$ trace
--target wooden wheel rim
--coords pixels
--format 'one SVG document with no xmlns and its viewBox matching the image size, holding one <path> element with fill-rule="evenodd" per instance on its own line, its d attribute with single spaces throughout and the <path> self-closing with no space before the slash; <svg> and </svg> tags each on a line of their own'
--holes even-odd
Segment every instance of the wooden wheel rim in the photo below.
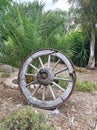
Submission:
<svg viewBox="0 0 97 130">
<path fill-rule="evenodd" d="M 23 63 L 20 69 L 18 77 L 19 81 L 19 85 L 21 90 L 23 94 L 30 103 L 35 106 L 46 109 L 51 109 L 55 108 L 63 103 L 71 94 L 73 90 L 75 82 L 75 77 L 76 79 L 74 68 L 72 62 L 63 54 L 56 50 L 50 49 L 43 49 L 31 54 Z M 43 91 L 48 87 L 50 90 L 51 94 L 53 98 L 54 99 L 49 100 L 43 99 L 45 100 L 41 99 L 38 99 L 35 95 L 31 93 L 27 86 L 28 86 L 26 81 L 26 77 L 27 71 L 29 67 L 30 66 L 34 67 L 34 68 L 36 71 L 36 75 L 38 74 L 40 69 L 44 68 L 44 64 L 42 60 L 41 59 L 42 56 L 46 56 L 48 57 L 47 64 L 49 70 L 51 69 L 50 67 L 51 61 L 51 57 L 55 57 L 56 58 L 57 56 L 58 60 L 61 60 L 63 65 L 64 63 L 67 68 L 69 75 L 68 84 L 66 88 L 67 89 L 63 89 L 58 83 L 54 82 L 54 80 L 50 83 L 46 85 L 44 84 L 42 89 Z M 55 98 L 54 92 L 52 88 L 52 83 L 54 87 L 54 85 L 63 91 L 63 92 L 60 96 L 56 97 Z M 36 93 L 38 92 L 38 89 L 40 89 L 41 85 L 38 81 L 36 77 L 36 81 L 35 81 L 31 84 L 29 84 L 29 86 L 34 84 L 38 84 L 38 87 L 33 90 L 35 94 Z M 41 66 L 41 68 L 37 68 L 37 67 L 33 65 L 34 60 L 35 60 L 38 59 Z M 56 78 L 55 74 L 54 73 L 54 78 Z M 57 79 L 60 80 L 58 79 L 63 80 L 62 78 Z M 67 79 L 64 79 L 64 83 L 66 80 Z M 55 65 L 55 69 L 56 67 L 58 65 Z M 65 68 L 62 69 L 65 71 Z M 55 64 L 57 64 L 56 61 Z M 44 94 L 46 97 L 45 93 Z M 57 71 L 56 73 L 58 73 Z M 61 74 L 61 71 L 60 72 Z"/>
</svg>

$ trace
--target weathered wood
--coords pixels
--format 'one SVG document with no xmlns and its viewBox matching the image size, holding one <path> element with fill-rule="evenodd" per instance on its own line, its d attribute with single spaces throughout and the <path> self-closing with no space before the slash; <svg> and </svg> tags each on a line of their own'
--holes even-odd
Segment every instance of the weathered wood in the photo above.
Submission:
<svg viewBox="0 0 97 130">
<path fill-rule="evenodd" d="M 30 103 L 35 106 L 46 109 L 51 109 L 55 108 L 60 105 L 70 96 L 72 92 L 74 87 L 75 79 L 76 78 L 74 68 L 72 62 L 63 54 L 56 50 L 50 49 L 43 49 L 31 54 L 24 62 L 21 67 L 19 73 L 18 80 L 19 78 L 19 85 L 21 90 L 23 94 Z M 58 67 L 60 66 L 61 63 L 62 68 Z M 35 63 L 40 64 L 36 66 L 37 65 Z M 58 59 L 57 61 L 54 59 Z M 66 84 L 65 86 L 63 85 Z"/>
</svg>

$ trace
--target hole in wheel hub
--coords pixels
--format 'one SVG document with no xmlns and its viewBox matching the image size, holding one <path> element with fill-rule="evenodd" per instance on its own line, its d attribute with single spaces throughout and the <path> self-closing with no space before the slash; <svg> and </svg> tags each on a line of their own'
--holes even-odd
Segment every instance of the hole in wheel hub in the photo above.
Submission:
<svg viewBox="0 0 97 130">
<path fill-rule="evenodd" d="M 47 77 L 47 73 L 43 72 L 41 75 L 41 79 L 46 79 Z"/>
<path fill-rule="evenodd" d="M 42 69 L 38 72 L 37 76 L 37 80 L 38 80 L 40 84 L 47 86 L 47 85 L 51 84 L 54 78 L 54 76 L 53 72 L 47 69 Z"/>
</svg>

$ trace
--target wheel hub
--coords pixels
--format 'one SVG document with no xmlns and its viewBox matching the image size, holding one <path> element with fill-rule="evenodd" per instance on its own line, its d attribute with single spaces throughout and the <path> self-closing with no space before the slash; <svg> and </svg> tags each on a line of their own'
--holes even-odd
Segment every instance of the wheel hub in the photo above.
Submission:
<svg viewBox="0 0 97 130">
<path fill-rule="evenodd" d="M 53 72 L 47 69 L 40 69 L 40 70 L 37 75 L 37 80 L 38 80 L 40 84 L 47 86 L 47 85 L 51 84 L 54 79 L 54 75 Z"/>
</svg>

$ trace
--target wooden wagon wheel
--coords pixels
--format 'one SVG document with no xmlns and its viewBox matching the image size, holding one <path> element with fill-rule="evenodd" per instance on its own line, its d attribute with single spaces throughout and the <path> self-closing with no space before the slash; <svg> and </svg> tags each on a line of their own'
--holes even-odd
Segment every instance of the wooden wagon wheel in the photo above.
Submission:
<svg viewBox="0 0 97 130">
<path fill-rule="evenodd" d="M 76 78 L 74 69 L 73 65 L 69 59 L 63 54 L 56 50 L 50 49 L 43 49 L 31 54 L 24 62 L 21 67 L 19 73 L 19 77 L 18 75 L 20 89 L 21 89 L 23 94 L 29 102 L 35 106 L 45 109 L 51 109 L 55 108 L 60 105 L 69 97 L 73 90 L 75 82 L 75 78 Z"/>
</svg>

